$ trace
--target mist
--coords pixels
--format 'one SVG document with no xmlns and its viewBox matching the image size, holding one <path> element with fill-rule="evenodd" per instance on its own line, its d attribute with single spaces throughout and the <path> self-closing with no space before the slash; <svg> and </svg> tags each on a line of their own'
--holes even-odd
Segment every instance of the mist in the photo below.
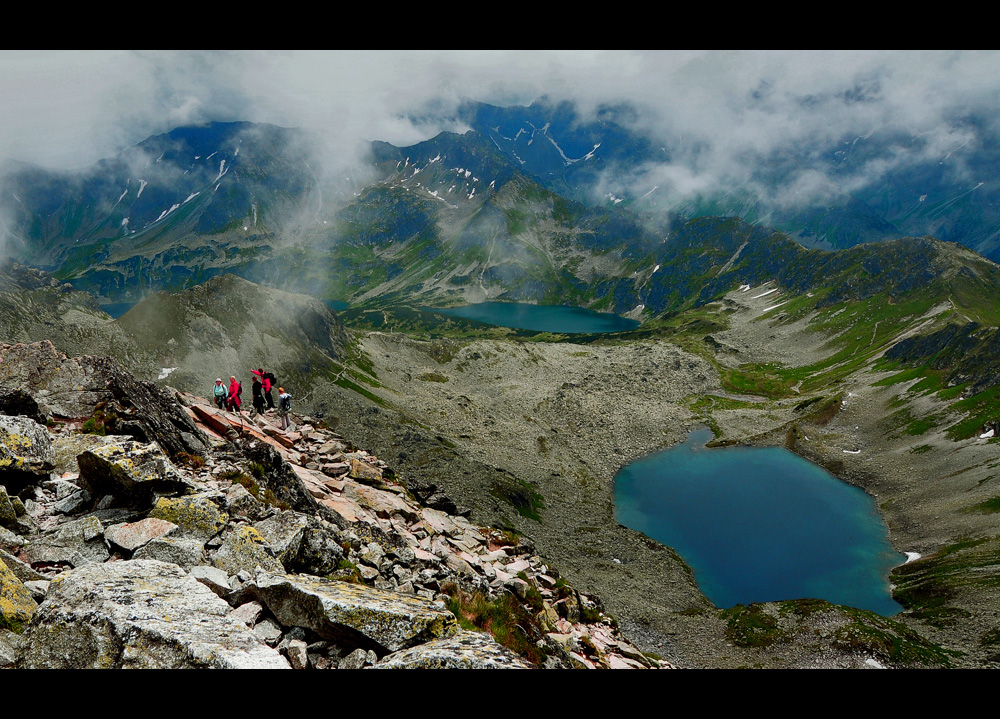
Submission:
<svg viewBox="0 0 1000 719">
<path fill-rule="evenodd" d="M 659 195 L 677 203 L 709 193 L 738 191 L 758 195 L 775 207 L 842 198 L 861 185 L 913 163 L 948 159 L 948 172 L 976 180 L 964 159 L 994 127 L 1000 100 L 1000 53 L 984 51 L 0 51 L 0 161 L 18 160 L 61 170 L 80 170 L 143 140 L 181 125 L 240 120 L 311 130 L 323 139 L 309 149 L 319 186 L 343 183 L 362 171 L 367 143 L 380 139 L 404 147 L 444 132 L 466 129 L 454 120 L 460 103 L 471 100 L 496 104 L 528 104 L 544 95 L 552 101 L 572 100 L 586 122 L 604 106 L 625 103 L 636 109 L 631 127 L 662 147 L 670 162 L 644 164 L 607 178 L 598 192 L 642 196 L 656 186 Z M 839 162 L 858 140 L 874 136 L 896 138 L 881 155 Z"/>
</svg>

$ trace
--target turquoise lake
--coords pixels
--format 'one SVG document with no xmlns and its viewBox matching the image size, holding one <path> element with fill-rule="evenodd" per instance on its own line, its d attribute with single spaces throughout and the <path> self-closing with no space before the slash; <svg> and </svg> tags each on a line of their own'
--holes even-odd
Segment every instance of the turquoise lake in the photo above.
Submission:
<svg viewBox="0 0 1000 719">
<path fill-rule="evenodd" d="M 485 302 L 459 307 L 446 309 L 424 308 L 433 311 L 510 328 L 563 333 L 600 333 L 624 331 L 638 327 L 640 322 L 612 314 L 598 312 L 578 307 L 566 306 L 537 305 L 525 303 L 495 302 Z"/>
<path fill-rule="evenodd" d="M 888 541 L 886 528 L 871 497 L 797 455 L 781 448 L 705 448 L 713 433 L 708 429 L 692 432 L 683 444 L 630 463 L 615 476 L 614 497 L 617 521 L 675 549 L 692 569 L 701 590 L 720 609 L 753 602 L 816 598 L 892 616 L 903 609 L 891 596 L 888 573 L 905 559 Z"/>
</svg>

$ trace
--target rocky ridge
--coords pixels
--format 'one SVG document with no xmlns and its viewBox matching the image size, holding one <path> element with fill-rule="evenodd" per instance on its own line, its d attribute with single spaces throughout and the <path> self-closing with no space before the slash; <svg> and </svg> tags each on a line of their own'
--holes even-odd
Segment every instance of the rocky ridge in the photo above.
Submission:
<svg viewBox="0 0 1000 719">
<path fill-rule="evenodd" d="M 293 414 L 290 430 L 282 431 L 271 416 L 248 417 L 220 411 L 199 396 L 135 386 L 136 398 L 107 388 L 128 382 L 129 374 L 111 361 L 60 356 L 49 343 L 0 347 L 0 374 L 37 395 L 38 390 L 17 367 L 51 368 L 78 389 L 103 372 L 105 392 L 78 390 L 76 417 L 53 411 L 52 393 L 40 398 L 33 419 L 22 415 L 0 418 L 0 667 L 284 667 L 303 668 L 420 667 L 643 667 L 667 665 L 644 655 L 619 634 L 614 620 L 600 612 L 600 602 L 573 589 L 534 550 L 532 543 L 507 532 L 475 526 L 466 517 L 420 505 L 384 461 L 354 446 L 312 418 Z M 131 428 L 145 428 L 146 436 L 80 433 L 98 414 L 131 417 Z M 150 418 L 178 414 L 189 422 L 153 423 Z"/>
</svg>

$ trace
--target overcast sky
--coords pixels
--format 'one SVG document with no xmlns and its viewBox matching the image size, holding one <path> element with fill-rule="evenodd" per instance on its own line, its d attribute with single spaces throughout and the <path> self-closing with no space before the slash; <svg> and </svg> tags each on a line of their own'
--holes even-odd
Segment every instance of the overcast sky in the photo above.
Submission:
<svg viewBox="0 0 1000 719">
<path fill-rule="evenodd" d="M 674 166 L 648 169 L 652 179 L 695 188 L 738 175 L 761 157 L 790 144 L 818 146 L 849 136 L 890 129 L 924 137 L 920 152 L 944 154 L 974 139 L 953 120 L 975 110 L 992 118 L 1000 107 L 1000 53 L 989 51 L 755 51 L 258 51 L 1 51 L 0 66 L 0 159 L 21 159 L 54 168 L 80 168 L 154 134 L 185 124 L 216 120 L 246 120 L 329 130 L 338 150 L 348 154 L 361 140 L 382 139 L 401 145 L 417 142 L 447 128 L 435 123 L 416 125 L 402 117 L 429 107 L 448 109 L 465 98 L 500 104 L 527 104 L 540 95 L 577 101 L 585 111 L 605 102 L 631 101 L 641 109 L 641 126 L 666 144 L 676 143 Z M 795 180 L 812 191 L 830 179 L 806 174 Z"/>
</svg>

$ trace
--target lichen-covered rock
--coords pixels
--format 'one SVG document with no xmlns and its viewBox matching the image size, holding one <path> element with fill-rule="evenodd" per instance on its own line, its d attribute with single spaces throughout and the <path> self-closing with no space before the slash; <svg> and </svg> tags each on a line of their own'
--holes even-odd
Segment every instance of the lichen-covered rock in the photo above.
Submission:
<svg viewBox="0 0 1000 719">
<path fill-rule="evenodd" d="M 128 551 L 133 552 L 150 541 L 168 534 L 178 528 L 174 523 L 157 518 L 149 517 L 138 522 L 117 524 L 110 526 L 105 529 L 104 535 L 107 540 Z"/>
<path fill-rule="evenodd" d="M 231 607 L 177 566 L 151 560 L 132 560 L 93 565 L 60 574 L 52 583 L 47 596 L 25 634 L 28 646 L 16 666 L 20 668 L 290 668 L 285 658 L 256 639 L 246 626 L 229 617 Z"/>
<path fill-rule="evenodd" d="M 45 577 L 31 568 L 30 566 L 13 555 L 0 548 L 0 562 L 6 565 L 22 583 L 32 581 L 45 579 Z"/>
<path fill-rule="evenodd" d="M 79 473 L 78 456 L 85 451 L 110 444 L 121 444 L 133 439 L 127 435 L 115 435 L 75 434 L 63 433 L 53 438 L 52 443 L 53 459 L 55 467 L 55 471 L 61 474 L 66 472 Z"/>
<path fill-rule="evenodd" d="M 17 521 L 17 513 L 4 486 L 0 484 L 0 527 L 4 527 L 13 530 Z"/>
<path fill-rule="evenodd" d="M 380 656 L 454 633 L 458 628 L 456 618 L 439 603 L 414 596 L 384 591 L 348 583 L 321 579 L 304 575 L 277 575 L 264 572 L 245 588 L 244 592 L 264 605 L 284 626 L 298 626 L 313 630 L 321 637 L 346 648 L 353 647 L 373 650 Z"/>
<path fill-rule="evenodd" d="M 203 564 L 205 560 L 204 544 L 201 540 L 190 538 L 171 536 L 166 536 L 151 540 L 137 549 L 133 555 L 133 559 L 152 559 L 175 564 L 187 569 Z"/>
<path fill-rule="evenodd" d="M 24 390 L 20 388 L 0 388 L 0 414 L 11 416 L 23 416 L 31 419 L 41 425 L 45 424 L 46 418 L 40 410 L 36 401 Z"/>
<path fill-rule="evenodd" d="M 25 486 L 47 478 L 54 465 L 50 434 L 46 428 L 26 417 L 0 415 L 0 483 L 6 486 L 13 493 L 17 493 Z"/>
<path fill-rule="evenodd" d="M 380 669 L 412 668 L 429 669 L 504 669 L 515 668 L 526 669 L 534 667 L 500 644 L 488 633 L 462 630 L 452 636 L 438 639 L 388 655 L 375 666 Z"/>
<path fill-rule="evenodd" d="M 268 572 L 276 572 L 283 573 L 285 570 L 281 562 L 275 558 L 256 529 L 247 525 L 242 525 L 226 535 L 222 544 L 212 559 L 212 564 L 231 575 L 235 575 L 241 571 L 255 572 L 258 566 Z"/>
<path fill-rule="evenodd" d="M 18 633 L 22 632 L 37 610 L 37 605 L 32 597 L 31 593 L 7 566 L 4 562 L 0 562 L 0 629 L 7 629 Z"/>
<path fill-rule="evenodd" d="M 42 563 L 65 564 L 78 567 L 88 564 L 105 562 L 111 556 L 103 534 L 104 528 L 101 522 L 95 517 L 88 516 L 59 526 L 55 532 L 32 539 L 24 548 L 23 552 L 28 558 L 30 564 Z"/>
<path fill-rule="evenodd" d="M 254 525 L 276 556 L 288 571 L 324 576 L 334 572 L 343 556 L 343 550 L 337 541 L 336 530 L 333 526 L 314 517 L 291 511 L 286 511 L 259 522 Z"/>
<path fill-rule="evenodd" d="M 159 498 L 149 516 L 170 522 L 178 526 L 185 535 L 204 541 L 213 537 L 225 527 L 230 516 L 218 508 L 217 500 L 221 500 L 221 495 L 217 493 L 202 493 L 174 498 Z"/>
<path fill-rule="evenodd" d="M 182 494 L 194 488 L 175 468 L 156 443 L 145 444 L 129 440 L 105 445 L 84 451 L 77 458 L 80 469 L 79 483 L 95 497 L 101 497 L 108 494 L 129 499 L 131 503 L 152 506 L 156 495 Z"/>
</svg>

